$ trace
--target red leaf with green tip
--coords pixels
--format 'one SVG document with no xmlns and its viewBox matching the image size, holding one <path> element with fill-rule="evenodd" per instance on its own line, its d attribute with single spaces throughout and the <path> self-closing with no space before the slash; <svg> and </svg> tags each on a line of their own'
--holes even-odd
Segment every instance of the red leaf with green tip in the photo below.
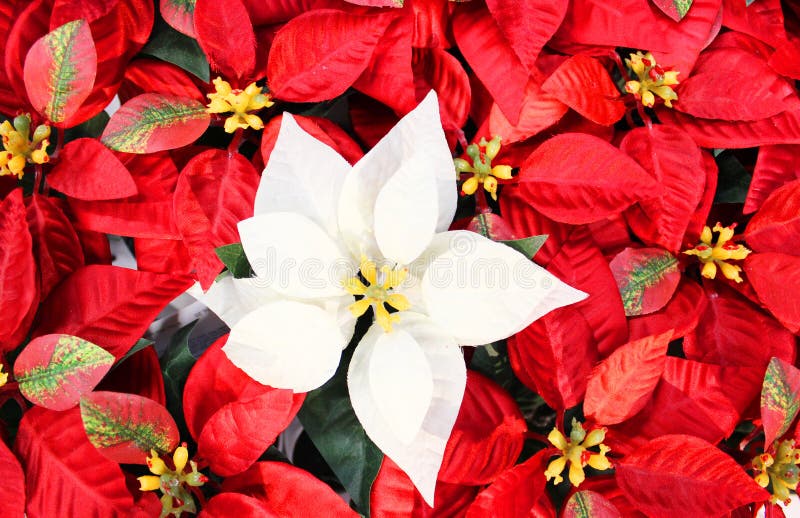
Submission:
<svg viewBox="0 0 800 518">
<path fill-rule="evenodd" d="M 114 362 L 114 356 L 95 344 L 74 336 L 59 334 L 52 334 L 35 338 L 26 346 L 14 364 L 14 374 L 19 384 L 19 389 L 25 397 L 37 405 L 53 410 L 63 411 L 77 405 L 82 395 L 92 390 L 110 369 Z"/>
<path fill-rule="evenodd" d="M 562 518 L 621 518 L 621 514 L 613 504 L 600 494 L 589 490 L 582 490 L 573 494 L 566 503 L 563 511 Z"/>
<path fill-rule="evenodd" d="M 118 199 L 136 195 L 138 191 L 137 187 L 129 171 L 111 151 L 94 138 L 80 138 L 67 143 L 60 152 L 58 164 L 47 176 L 47 182 L 54 188 L 71 197 L 87 201 Z"/>
<path fill-rule="evenodd" d="M 793 250 L 792 246 L 787 248 L 787 243 L 793 243 L 800 239 L 800 180 L 796 180 L 778 188 L 768 197 L 759 210 L 748 223 L 744 236 L 747 243 L 752 249 L 758 252 L 784 252 Z"/>
<path fill-rule="evenodd" d="M 30 102 L 35 109 L 56 125 L 60 125 L 75 113 L 91 93 L 97 70 L 97 54 L 88 23 L 83 19 L 70 22 L 50 32 L 35 42 L 28 52 L 24 68 L 24 80 Z"/>
<path fill-rule="evenodd" d="M 761 395 L 761 414 L 765 436 L 765 449 L 781 436 L 786 433 L 800 410 L 800 370 L 779 358 L 772 358 L 766 370 Z"/>
<path fill-rule="evenodd" d="M 692 4 L 692 0 L 652 0 L 655 5 L 665 14 L 677 22 L 681 21 L 688 12 Z"/>
<path fill-rule="evenodd" d="M 315 9 L 294 18 L 278 31 L 270 49 L 267 69 L 271 90 L 278 99 L 294 102 L 313 102 L 331 99 L 341 94 L 357 80 L 370 62 L 373 52 L 390 23 L 397 14 L 393 12 L 384 12 L 374 15 L 357 15 L 331 9 Z"/>
<path fill-rule="evenodd" d="M 584 404 L 585 415 L 600 424 L 607 425 L 617 424 L 629 418 L 638 412 L 647 404 L 653 391 L 661 378 L 664 369 L 667 349 L 672 334 L 671 330 L 663 334 L 630 342 L 617 349 L 613 353 L 594 368 L 588 382 Z"/>
<path fill-rule="evenodd" d="M 750 255 L 744 262 L 744 270 L 747 277 L 764 306 L 788 329 L 795 334 L 800 330 L 800 299 L 797 295 L 800 291 L 800 257 L 781 253 L 768 252 Z"/>
<path fill-rule="evenodd" d="M 563 62 L 542 85 L 543 90 L 551 94 L 568 106 L 595 123 L 608 126 L 613 124 L 622 118 L 626 110 L 624 103 L 620 99 L 620 93 L 607 71 L 599 61 L 591 57 L 583 55 L 575 55 Z"/>
<path fill-rule="evenodd" d="M 112 461 L 129 464 L 145 464 L 151 449 L 163 454 L 172 452 L 178 444 L 180 438 L 176 423 L 165 407 L 152 400 L 137 395 L 112 392 L 99 391 L 84 395 L 80 401 L 81 416 L 86 435 L 99 452 Z"/>
<path fill-rule="evenodd" d="M 659 191 L 659 186 L 653 178 L 626 154 L 600 138 L 585 134 L 565 133 L 547 140 L 532 153 L 521 167 L 519 178 L 519 192 L 533 207 L 554 220 L 572 224 L 581 224 L 593 222 L 621 212 L 637 201 L 651 197 Z"/>
<path fill-rule="evenodd" d="M 609 265 L 619 288 L 625 310 L 626 316 L 637 316 L 651 313 L 659 310 L 667 304 L 675 292 L 681 277 L 678 268 L 678 260 L 666 250 L 653 248 L 627 248 L 614 257 Z"/>
<path fill-rule="evenodd" d="M 4 442 L 0 439 L 0 478 L 3 482 L 0 486 L 0 502 L 2 502 L 4 516 L 8 518 L 23 518 L 25 515 L 25 476 L 20 465 L 19 461 Z"/>
<path fill-rule="evenodd" d="M 197 0 L 194 9 L 194 27 L 198 43 L 205 54 L 212 69 L 220 72 L 222 76 L 233 82 L 234 87 L 245 88 L 244 83 L 252 78 L 256 63 L 256 39 L 248 12 L 241 0 L 228 0 L 224 2 L 213 0 Z"/>
<path fill-rule="evenodd" d="M 159 4 L 161 16 L 172 27 L 178 31 L 192 38 L 196 38 L 193 13 L 194 13 L 196 0 L 161 0 Z"/>
<path fill-rule="evenodd" d="M 720 516 L 746 504 L 766 501 L 771 495 L 756 484 L 738 463 L 711 444 L 696 437 L 685 435 L 666 435 L 651 441 L 624 458 L 617 467 L 616 478 L 621 488 L 635 506 L 652 518 L 673 518 L 690 510 L 694 516 Z"/>
<path fill-rule="evenodd" d="M 55 516 L 106 517 L 132 516 L 134 501 L 126 486 L 125 477 L 119 465 L 103 457 L 89 442 L 81 424 L 80 412 L 77 408 L 62 412 L 58 412 L 35 407 L 26 412 L 21 422 L 14 447 L 25 471 L 27 491 L 26 513 L 29 518 L 42 518 Z"/>
<path fill-rule="evenodd" d="M 114 113 L 104 131 L 101 140 L 106 146 L 114 150 L 128 153 L 147 154 L 181 147 L 191 144 L 201 136 L 209 126 L 210 117 L 203 104 L 192 98 L 170 96 L 152 93 L 146 93 L 133 98 Z"/>
<path fill-rule="evenodd" d="M 237 226 L 238 222 L 252 216 L 255 197 L 260 177 L 253 165 L 240 154 L 215 149 L 206 151 L 196 156 L 187 163 L 180 175 L 174 196 L 176 223 L 189 253 L 198 279 L 204 289 L 208 289 L 224 266 L 215 253 L 215 248 L 240 241 Z"/>
</svg>

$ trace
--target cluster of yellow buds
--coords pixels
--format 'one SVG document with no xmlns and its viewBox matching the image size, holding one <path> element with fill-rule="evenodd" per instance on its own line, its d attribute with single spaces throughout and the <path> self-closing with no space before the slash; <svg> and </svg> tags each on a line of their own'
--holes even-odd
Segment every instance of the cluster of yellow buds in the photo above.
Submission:
<svg viewBox="0 0 800 518">
<path fill-rule="evenodd" d="M 398 311 L 406 311 L 412 306 L 404 295 L 391 292 L 401 285 L 407 277 L 408 268 L 392 269 L 385 265 L 380 270 L 382 279 L 378 279 L 378 270 L 375 263 L 362 254 L 360 266 L 360 272 L 367 284 L 364 284 L 358 276 L 346 279 L 343 284 L 344 290 L 353 295 L 360 295 L 364 297 L 348 307 L 355 318 L 362 316 L 372 305 L 375 312 L 375 319 L 385 332 L 391 332 L 392 324 L 400 321 L 400 315 L 388 312 L 385 303 Z"/>
<path fill-rule="evenodd" d="M 798 475 L 800 460 L 800 449 L 797 449 L 794 439 L 779 441 L 777 448 L 771 453 L 764 453 L 754 458 L 751 463 L 756 473 L 754 479 L 760 486 L 769 490 L 772 495 L 771 499 L 772 503 L 782 502 L 786 504 L 790 503 L 790 495 L 789 490 L 796 490 L 798 483 Z"/>
<path fill-rule="evenodd" d="M 580 422 L 573 417 L 569 440 L 555 427 L 548 436 L 548 441 L 562 452 L 560 456 L 550 462 L 545 474 L 547 480 L 554 479 L 556 485 L 563 481 L 561 474 L 569 463 L 568 479 L 573 486 L 578 487 L 585 479 L 584 467 L 588 466 L 601 471 L 611 469 L 611 464 L 606 455 L 611 449 L 602 443 L 605 438 L 606 428 L 596 428 L 587 433 Z M 590 450 L 590 448 L 597 447 L 597 451 Z"/>
<path fill-rule="evenodd" d="M 0 364 L 0 387 L 4 386 L 7 382 L 8 378 L 8 373 L 1 372 L 3 371 L 3 366 L 4 365 Z"/>
<path fill-rule="evenodd" d="M 455 158 L 454 164 L 459 177 L 463 174 L 473 174 L 462 184 L 462 195 L 473 195 L 481 184 L 494 200 L 498 200 L 496 193 L 498 184 L 497 179 L 507 180 L 512 178 L 512 167 L 507 165 L 498 165 L 492 166 L 491 162 L 497 155 L 501 147 L 501 136 L 494 136 L 488 143 L 483 137 L 478 144 L 473 143 L 467 146 L 466 153 L 473 160 L 472 164 L 461 158 Z M 482 153 L 480 147 L 485 148 Z"/>
<path fill-rule="evenodd" d="M 0 136 L 2 136 L 3 150 L 0 154 L 0 176 L 15 174 L 20 180 L 23 175 L 23 171 L 27 163 L 36 164 L 42 164 L 50 161 L 46 150 L 49 145 L 50 127 L 46 125 L 40 125 L 34 130 L 32 140 L 30 136 L 31 117 L 27 113 L 14 118 L 13 123 L 5 120 L 0 126 Z"/>
<path fill-rule="evenodd" d="M 191 472 L 183 473 L 189 457 L 185 442 L 175 449 L 172 460 L 175 469 L 170 469 L 156 451 L 151 450 L 151 454 L 146 460 L 148 468 L 153 475 L 138 476 L 141 491 L 151 491 L 160 489 L 163 494 L 161 498 L 162 508 L 160 518 L 163 518 L 171 514 L 177 518 L 184 512 L 195 513 L 196 509 L 194 500 L 190 492 L 184 485 L 195 487 L 202 486 L 209 479 L 197 470 L 197 464 L 193 461 L 189 461 Z"/>
<path fill-rule="evenodd" d="M 657 64 L 655 59 L 650 52 L 644 54 L 640 51 L 634 54 L 630 54 L 630 58 L 625 60 L 626 64 L 638 77 L 638 81 L 634 80 L 628 81 L 625 85 L 626 92 L 633 94 L 647 107 L 653 107 L 656 95 L 664 100 L 665 106 L 672 108 L 672 101 L 677 100 L 678 96 L 671 86 L 679 84 L 677 77 L 680 72 L 663 68 Z"/>
<path fill-rule="evenodd" d="M 730 260 L 743 260 L 752 252 L 744 246 L 731 241 L 736 224 L 723 228 L 719 222 L 713 227 L 713 232 L 720 233 L 715 245 L 713 241 L 712 229 L 705 225 L 700 237 L 701 243 L 689 250 L 684 251 L 684 254 L 697 256 L 703 264 L 701 273 L 704 278 L 714 279 L 719 268 L 725 277 L 738 283 L 743 282 L 740 274 L 742 270 L 740 266 L 729 263 Z"/>
<path fill-rule="evenodd" d="M 270 95 L 262 92 L 262 88 L 252 83 L 243 90 L 233 89 L 228 82 L 218 77 L 214 79 L 215 93 L 207 94 L 210 102 L 207 106 L 208 113 L 215 113 L 219 114 L 233 112 L 225 121 L 224 128 L 226 132 L 231 133 L 235 132 L 237 128 L 245 129 L 249 127 L 260 131 L 264 126 L 260 117 L 250 112 L 254 112 L 273 105 Z"/>
</svg>

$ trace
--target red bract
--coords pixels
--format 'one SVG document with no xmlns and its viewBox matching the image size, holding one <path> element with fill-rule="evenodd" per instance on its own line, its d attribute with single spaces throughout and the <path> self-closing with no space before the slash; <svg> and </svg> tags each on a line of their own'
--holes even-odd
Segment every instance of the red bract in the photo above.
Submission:
<svg viewBox="0 0 800 518">
<path fill-rule="evenodd" d="M 51 186 L 70 197 L 88 201 L 126 198 L 137 194 L 137 186 L 130 173 L 112 152 L 94 138 L 82 138 L 69 142 L 61 151 L 59 162 L 47 177 L 48 182 Z"/>
</svg>

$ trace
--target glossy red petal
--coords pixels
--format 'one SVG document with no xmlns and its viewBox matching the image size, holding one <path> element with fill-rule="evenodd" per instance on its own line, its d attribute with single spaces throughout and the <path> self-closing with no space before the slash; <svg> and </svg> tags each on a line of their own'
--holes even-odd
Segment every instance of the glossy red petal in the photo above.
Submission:
<svg viewBox="0 0 800 518">
<path fill-rule="evenodd" d="M 660 310 L 650 314 L 629 319 L 630 340 L 636 340 L 647 336 L 660 334 L 674 327 L 674 337 L 676 338 L 684 336 L 697 326 L 698 320 L 705 310 L 707 299 L 700 285 L 690 279 L 682 279 L 671 300 Z"/>
<path fill-rule="evenodd" d="M 94 138 L 80 138 L 66 144 L 60 153 L 57 165 L 47 177 L 48 183 L 54 188 L 71 197 L 83 200 L 106 200 L 122 198 L 136 195 L 138 191 L 135 183 L 130 173 L 111 151 Z"/>
<path fill-rule="evenodd" d="M 669 109 L 663 109 L 658 112 L 660 120 L 665 124 L 676 126 L 680 130 L 686 132 L 699 146 L 707 148 L 747 148 L 768 145 L 800 143 L 800 110 L 787 111 L 771 117 L 757 121 L 726 121 L 714 119 L 701 119 Z"/>
<path fill-rule="evenodd" d="M 206 97 L 189 74 L 177 66 L 160 60 L 148 58 L 137 58 L 126 67 L 124 79 L 119 91 L 120 101 L 124 103 L 136 96 L 148 92 L 152 92 L 171 96 L 188 97 L 195 99 L 203 103 L 207 102 Z"/>
<path fill-rule="evenodd" d="M 194 25 L 197 41 L 204 52 L 212 69 L 220 72 L 222 76 L 237 83 L 240 88 L 244 88 L 248 80 L 252 77 L 256 63 L 256 42 L 252 24 L 247 11 L 241 0 L 231 0 L 224 2 L 218 2 L 214 0 L 197 0 L 194 9 Z"/>
<path fill-rule="evenodd" d="M 128 357 L 122 363 L 118 363 L 106 376 L 98 386 L 96 390 L 119 392 L 138 395 L 152 400 L 161 405 L 166 405 L 166 399 L 164 379 L 156 350 L 153 346 L 148 346 Z"/>
<path fill-rule="evenodd" d="M 467 121 L 471 100 L 471 90 L 468 77 L 461 64 L 458 60 L 446 51 L 434 48 L 414 51 L 413 67 L 415 76 L 415 82 L 416 98 L 421 100 L 432 89 L 437 91 L 442 122 L 446 131 L 460 131 Z"/>
<path fill-rule="evenodd" d="M 504 143 L 508 144 L 518 142 L 529 138 L 556 124 L 568 112 L 569 107 L 558 99 L 554 95 L 544 91 L 538 84 L 542 81 L 537 77 L 530 77 L 525 88 L 524 95 L 519 114 L 519 121 L 516 125 L 511 123 L 499 103 L 492 105 L 489 117 L 489 128 L 492 135 L 501 135 Z"/>
<path fill-rule="evenodd" d="M 3 503 L 3 514 L 9 518 L 23 518 L 25 514 L 26 493 L 25 492 L 25 476 L 20 465 L 20 462 L 4 442 L 0 440 L 0 477 L 2 477 L 3 483 L 0 487 L 0 499 Z"/>
<path fill-rule="evenodd" d="M 758 252 L 794 252 L 793 248 L 786 244 L 796 242 L 800 237 L 800 180 L 795 180 L 774 190 L 748 224 L 744 236 L 749 247 Z"/>
<path fill-rule="evenodd" d="M 224 518 L 232 516 L 246 517 L 251 516 L 256 516 L 264 518 L 281 518 L 267 504 L 253 497 L 237 493 L 221 493 L 211 498 L 198 514 L 198 518 Z"/>
<path fill-rule="evenodd" d="M 772 146 L 760 146 L 758 155 L 743 210 L 745 214 L 757 211 L 770 194 L 779 187 L 796 179 L 800 179 L 800 168 L 795 159 L 800 153 L 800 145 L 776 145 Z"/>
<path fill-rule="evenodd" d="M 800 299 L 798 295 L 800 291 L 800 257 L 776 252 L 769 252 L 750 255 L 744 263 L 744 269 L 746 277 L 753 287 L 764 306 L 789 330 L 794 333 L 800 332 Z"/>
<path fill-rule="evenodd" d="M 780 0 L 764 0 L 754 5 L 732 0 L 723 0 L 723 25 L 735 31 L 743 32 L 775 46 L 786 39 L 786 31 L 784 27 L 784 17 Z"/>
</svg>

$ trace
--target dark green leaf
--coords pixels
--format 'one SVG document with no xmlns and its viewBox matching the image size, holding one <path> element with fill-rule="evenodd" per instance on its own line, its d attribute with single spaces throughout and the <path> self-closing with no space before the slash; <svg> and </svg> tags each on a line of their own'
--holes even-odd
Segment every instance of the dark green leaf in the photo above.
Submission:
<svg viewBox="0 0 800 518">
<path fill-rule="evenodd" d="M 150 40 L 140 52 L 174 64 L 206 82 L 210 82 L 210 74 L 209 65 L 205 55 L 196 40 L 180 33 L 171 27 L 159 17 L 156 21 Z"/>
<path fill-rule="evenodd" d="M 527 257 L 532 259 L 544 244 L 549 236 L 545 234 L 515 240 L 501 241 L 502 243 L 507 245 L 521 253 Z"/>
<path fill-rule="evenodd" d="M 112 370 L 115 369 L 125 361 L 133 355 L 147 347 L 153 345 L 153 341 L 144 338 L 140 338 L 134 345 L 125 355 L 116 362 L 112 368 Z"/>
<path fill-rule="evenodd" d="M 183 414 L 183 388 L 189 373 L 196 360 L 189 350 L 189 337 L 197 322 L 193 321 L 175 332 L 166 350 L 160 359 L 161 369 L 163 373 L 167 408 L 175 419 L 182 437 L 188 437 L 188 431 Z"/>
<path fill-rule="evenodd" d="M 66 129 L 65 132 L 64 142 L 66 143 L 79 138 L 99 138 L 106 126 L 110 118 L 109 113 L 102 111 L 92 118 L 75 127 Z"/>
<path fill-rule="evenodd" d="M 237 243 L 216 248 L 215 251 L 219 258 L 235 278 L 249 278 L 252 274 L 252 269 L 240 243 Z"/>
<path fill-rule="evenodd" d="M 369 517 L 369 502 L 371 486 L 379 470 L 383 457 L 381 452 L 366 435 L 352 408 L 347 387 L 346 376 L 350 355 L 348 350 L 345 354 L 334 377 L 320 388 L 308 393 L 298 416 L 306 432 L 347 491 L 362 514 Z"/>
<path fill-rule="evenodd" d="M 719 171 L 717 190 L 715 196 L 714 203 L 744 203 L 752 177 L 736 157 L 729 151 L 724 151 L 715 158 Z"/>
</svg>

